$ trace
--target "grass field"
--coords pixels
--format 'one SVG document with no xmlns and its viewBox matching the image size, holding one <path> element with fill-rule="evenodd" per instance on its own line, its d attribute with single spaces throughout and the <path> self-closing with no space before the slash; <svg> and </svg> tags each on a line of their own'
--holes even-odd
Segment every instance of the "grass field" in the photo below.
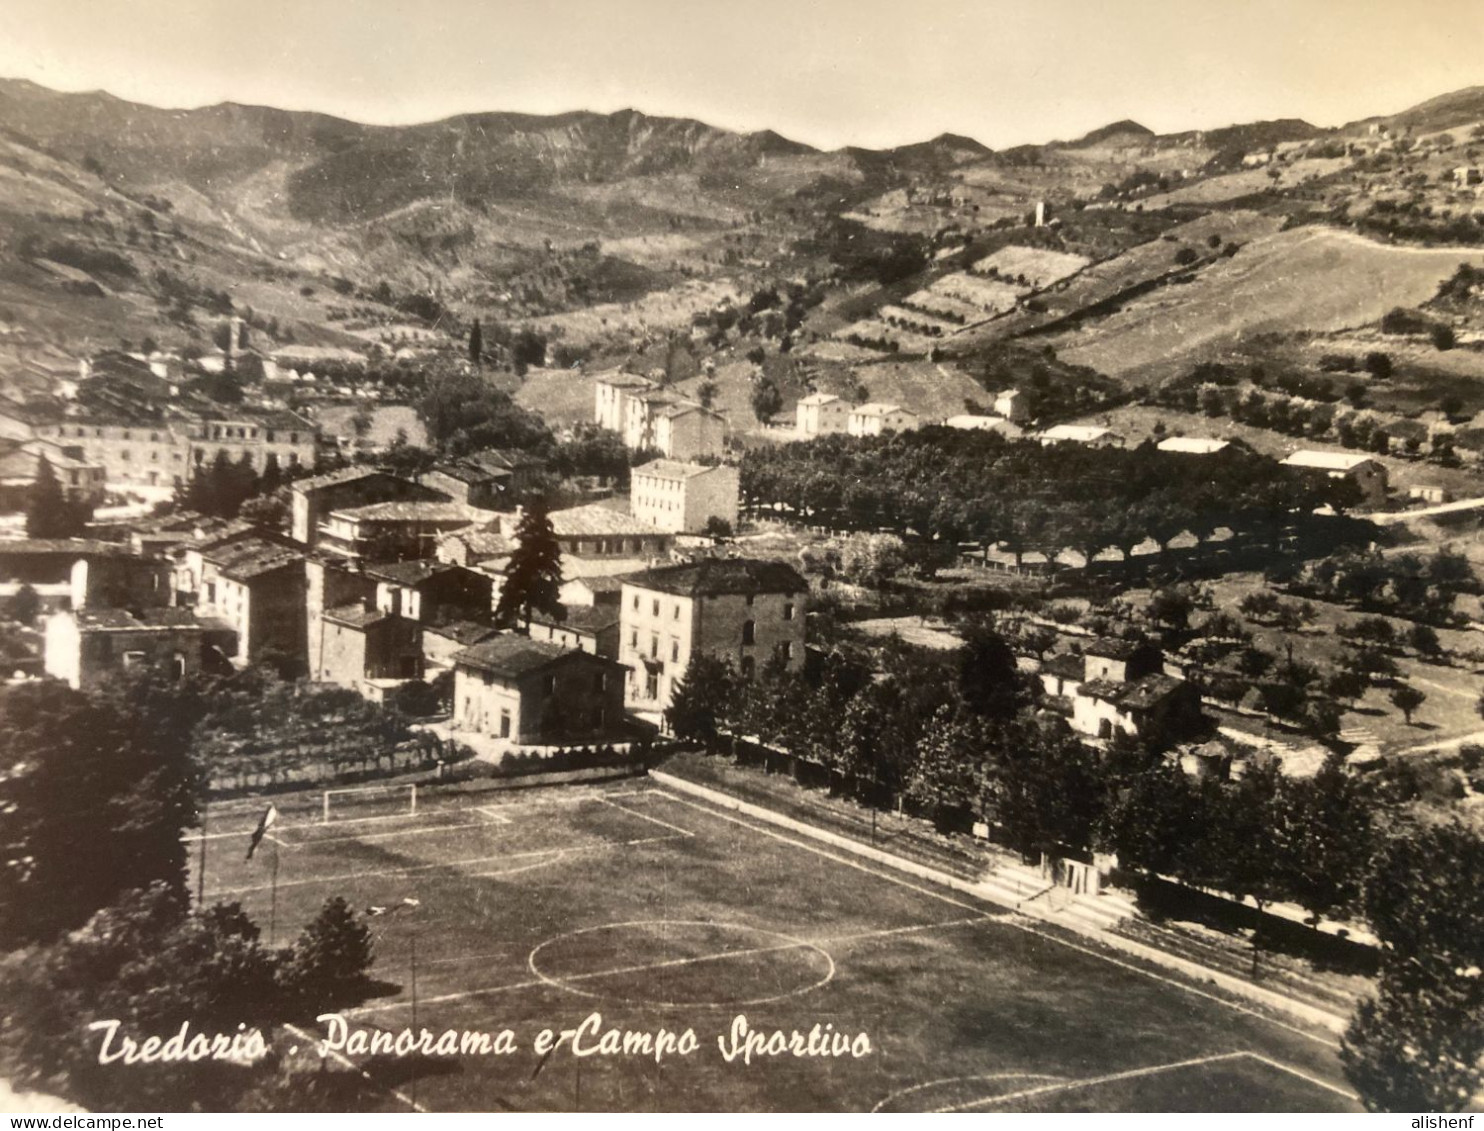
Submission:
<svg viewBox="0 0 1484 1131">
<path fill-rule="evenodd" d="M 337 819 L 322 823 L 310 797 L 299 807 L 283 800 L 281 819 L 251 863 L 242 856 L 260 802 L 233 802 L 210 813 L 205 884 L 208 899 L 237 899 L 284 944 L 331 894 L 387 911 L 370 917 L 383 993 L 347 1015 L 350 1026 L 399 1031 L 415 1024 L 430 1031 L 512 1029 L 519 1051 L 503 1056 L 410 1060 L 352 1058 L 386 1089 L 389 1110 L 415 1103 L 431 1110 L 1353 1110 L 1331 1040 L 1157 973 L 1021 917 L 659 789 L 624 784 L 517 795 L 423 795 L 415 816 L 392 807 L 331 809 Z M 576 1055 L 568 1038 L 545 1060 L 531 1046 L 540 1029 L 575 1030 L 595 1011 L 604 1030 L 694 1032 L 698 1048 L 688 1055 Z M 864 1056 L 724 1058 L 718 1044 L 742 1013 L 753 1030 L 867 1034 L 871 1052 Z M 311 1056 L 313 1032 L 279 1034 Z"/>
</svg>

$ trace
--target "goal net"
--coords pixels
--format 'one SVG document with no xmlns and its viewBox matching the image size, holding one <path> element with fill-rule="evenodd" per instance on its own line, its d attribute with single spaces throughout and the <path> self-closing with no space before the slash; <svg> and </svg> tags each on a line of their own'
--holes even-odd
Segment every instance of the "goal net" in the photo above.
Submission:
<svg viewBox="0 0 1484 1131">
<path fill-rule="evenodd" d="M 388 784 L 338 788 L 324 791 L 321 819 L 323 823 L 381 819 L 413 815 L 417 813 L 418 792 L 416 784 Z"/>
</svg>

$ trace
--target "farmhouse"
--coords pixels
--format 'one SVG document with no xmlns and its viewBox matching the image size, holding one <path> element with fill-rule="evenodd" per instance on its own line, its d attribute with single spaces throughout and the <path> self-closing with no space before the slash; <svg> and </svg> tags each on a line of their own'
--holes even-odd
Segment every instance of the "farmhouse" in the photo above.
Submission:
<svg viewBox="0 0 1484 1131">
<path fill-rule="evenodd" d="M 430 558 L 367 566 L 365 576 L 376 585 L 375 607 L 383 611 L 426 623 L 487 617 L 493 609 L 493 581 L 486 573 Z"/>
<path fill-rule="evenodd" d="M 617 737 L 623 728 L 623 667 L 612 660 L 583 651 L 514 634 L 502 634 L 455 654 L 455 721 L 459 727 L 520 744 L 567 744 L 599 742 Z"/>
<path fill-rule="evenodd" d="M 634 469 L 631 474 L 631 511 L 636 519 L 651 523 L 661 530 L 679 533 L 701 533 L 711 519 L 719 519 L 734 529 L 738 520 L 739 474 L 737 468 L 723 465 L 708 466 L 661 459 Z"/>
<path fill-rule="evenodd" d="M 852 436 L 871 436 L 912 429 L 918 424 L 916 414 L 897 405 L 877 402 L 870 402 L 853 409 L 848 417 L 847 430 Z"/>
<path fill-rule="evenodd" d="M 0 507 L 9 510 L 19 510 L 25 507 L 39 474 L 43 461 L 49 466 L 59 484 L 64 498 L 93 505 L 101 503 L 105 494 L 106 473 L 102 465 L 86 459 L 80 447 L 59 445 L 51 441 L 38 439 L 26 441 L 0 440 Z"/>
<path fill-rule="evenodd" d="M 247 665 L 270 657 L 296 666 L 305 659 L 307 636 L 305 571 L 303 553 L 260 537 L 251 537 L 204 551 L 201 597 L 196 610 L 202 615 L 218 617 L 232 627 L 237 637 L 236 661 Z"/>
<path fill-rule="evenodd" d="M 620 613 L 618 603 L 593 606 L 576 605 L 564 607 L 564 615 L 559 618 L 540 612 L 533 616 L 529 632 L 531 639 L 550 641 L 566 648 L 572 648 L 617 660 L 619 656 Z"/>
<path fill-rule="evenodd" d="M 1348 479 L 1355 482 L 1368 502 L 1377 503 L 1384 500 L 1388 489 L 1388 474 L 1384 465 L 1369 457 L 1353 453 L 1299 450 L 1283 460 L 1282 465 L 1325 474 L 1332 479 Z"/>
<path fill-rule="evenodd" d="M 385 561 L 432 556 L 440 534 L 470 526 L 478 512 L 463 504 L 449 501 L 390 501 L 334 510 L 320 526 L 317 541 L 326 551 L 357 561 Z"/>
<path fill-rule="evenodd" d="M 1020 390 L 1012 388 L 998 393 L 993 406 L 994 414 L 1021 425 L 1029 419 L 1030 411 L 1027 400 Z"/>
<path fill-rule="evenodd" d="M 811 439 L 820 435 L 843 433 L 847 431 L 850 412 L 850 405 L 840 397 L 830 394 L 816 392 L 801 398 L 796 405 L 796 433 L 800 439 Z"/>
</svg>

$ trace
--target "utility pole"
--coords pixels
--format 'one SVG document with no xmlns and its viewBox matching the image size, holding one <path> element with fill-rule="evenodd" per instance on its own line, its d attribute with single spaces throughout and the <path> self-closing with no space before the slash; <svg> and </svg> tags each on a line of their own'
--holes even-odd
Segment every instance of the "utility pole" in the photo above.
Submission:
<svg viewBox="0 0 1484 1131">
<path fill-rule="evenodd" d="M 204 908 L 204 885 L 206 862 L 207 840 L 207 811 L 204 805 L 201 810 L 201 815 L 199 831 L 200 842 L 198 862 L 197 895 L 196 905 L 198 913 Z"/>
</svg>

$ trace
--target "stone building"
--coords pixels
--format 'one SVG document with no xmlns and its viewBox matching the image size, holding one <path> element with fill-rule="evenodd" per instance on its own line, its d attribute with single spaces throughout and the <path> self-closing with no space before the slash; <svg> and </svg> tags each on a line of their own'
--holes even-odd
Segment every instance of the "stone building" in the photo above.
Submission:
<svg viewBox="0 0 1484 1131">
<path fill-rule="evenodd" d="M 787 563 L 769 560 L 708 558 L 696 562 L 654 568 L 625 577 L 620 602 L 620 660 L 629 670 L 626 701 L 639 712 L 661 713 L 670 703 L 674 688 L 694 656 L 703 652 L 728 660 L 744 678 L 751 678 L 768 661 L 776 657 L 794 671 L 804 664 L 808 587 L 803 577 Z"/>
<path fill-rule="evenodd" d="M 546 641 L 539 641 L 515 634 L 502 634 L 459 652 L 455 658 L 454 719 L 458 727 L 517 744 L 573 745 L 611 741 L 623 736 L 624 668 L 613 660 Z"/>
<path fill-rule="evenodd" d="M 152 670 L 179 680 L 205 672 L 231 671 L 228 657 L 236 652 L 235 632 L 220 622 L 199 619 L 191 609 L 157 608 L 130 612 L 123 609 L 87 609 L 57 612 L 47 619 L 45 632 L 44 671 L 75 689 L 90 689 L 120 674 Z"/>
</svg>

